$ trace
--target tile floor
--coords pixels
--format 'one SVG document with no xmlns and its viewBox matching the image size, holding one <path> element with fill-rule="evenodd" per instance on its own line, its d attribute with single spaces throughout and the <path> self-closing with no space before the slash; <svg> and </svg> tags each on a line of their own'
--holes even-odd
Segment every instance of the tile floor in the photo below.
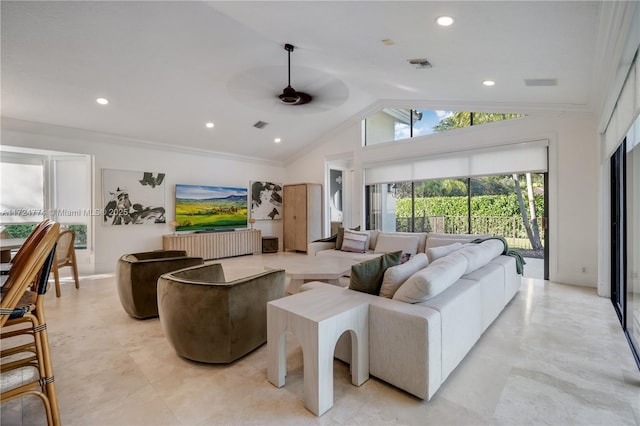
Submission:
<svg viewBox="0 0 640 426">
<path fill-rule="evenodd" d="M 228 424 L 453 425 L 640 425 L 640 376 L 609 300 L 596 296 L 594 289 L 556 284 L 525 277 L 521 290 L 429 402 L 422 401 L 375 378 L 358 388 L 350 384 L 348 366 L 338 361 L 334 363 L 334 407 L 319 419 L 303 407 L 302 353 L 293 336 L 288 337 L 288 372 L 286 385 L 278 390 L 266 380 L 266 345 L 231 365 L 203 365 L 178 358 L 165 340 L 158 319 L 142 321 L 129 318 L 120 307 L 113 275 L 82 277 L 79 291 L 69 281 L 62 285 L 62 298 L 56 299 L 53 291 L 48 295 L 47 313 L 62 423 L 66 425 L 215 425 Z M 45 425 L 43 410 L 37 399 L 30 397 L 1 404 L 1 425 Z M 294 254 L 273 254 L 222 260 L 229 278 L 262 270 L 265 258 Z"/>
</svg>

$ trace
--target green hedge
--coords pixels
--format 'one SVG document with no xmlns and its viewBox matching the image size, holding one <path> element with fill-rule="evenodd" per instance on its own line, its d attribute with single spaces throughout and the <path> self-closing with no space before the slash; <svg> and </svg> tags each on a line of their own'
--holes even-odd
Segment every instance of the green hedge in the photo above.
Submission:
<svg viewBox="0 0 640 426">
<path fill-rule="evenodd" d="M 471 210 L 473 216 L 481 216 L 504 217 L 521 216 L 519 208 L 516 194 L 509 194 L 507 195 L 491 195 L 475 196 L 471 198 Z M 463 197 L 430 197 L 426 198 L 418 197 L 415 198 L 415 213 L 416 217 L 428 216 L 467 216 L 467 196 Z M 411 204 L 411 198 L 403 198 L 396 201 L 396 217 L 399 218 L 411 217 L 412 213 Z M 535 195 L 534 199 L 536 207 L 536 214 L 539 218 L 543 217 L 544 209 L 544 195 Z M 525 196 L 524 201 L 528 213 L 528 198 Z"/>
<path fill-rule="evenodd" d="M 2 231 L 6 233 L 6 238 L 18 238 L 22 239 L 27 237 L 32 231 L 36 224 L 12 224 L 8 225 L 2 225 Z M 76 232 L 75 244 L 75 248 L 86 248 L 87 244 L 87 225 L 69 225 L 65 227 Z"/>
</svg>

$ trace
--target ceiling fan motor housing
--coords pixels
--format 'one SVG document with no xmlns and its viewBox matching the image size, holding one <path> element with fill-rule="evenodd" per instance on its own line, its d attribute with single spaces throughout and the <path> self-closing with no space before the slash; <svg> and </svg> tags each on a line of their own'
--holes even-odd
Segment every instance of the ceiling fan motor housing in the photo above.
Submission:
<svg viewBox="0 0 640 426">
<path fill-rule="evenodd" d="M 299 102 L 300 98 L 300 97 L 296 91 L 289 85 L 284 89 L 282 94 L 278 96 L 282 102 L 286 104 L 295 104 Z"/>
</svg>

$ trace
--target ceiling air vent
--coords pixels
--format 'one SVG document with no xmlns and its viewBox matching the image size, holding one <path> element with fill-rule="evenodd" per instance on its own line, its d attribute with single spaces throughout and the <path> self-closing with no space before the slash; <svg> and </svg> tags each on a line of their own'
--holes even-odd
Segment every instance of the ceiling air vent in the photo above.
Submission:
<svg viewBox="0 0 640 426">
<path fill-rule="evenodd" d="M 258 122 L 254 123 L 253 127 L 260 129 L 262 129 L 268 125 L 268 123 L 261 121 L 256 121 Z"/>
<path fill-rule="evenodd" d="M 535 87 L 547 87 L 556 86 L 558 85 L 558 81 L 557 79 L 547 78 L 541 78 L 539 79 L 525 79 L 525 84 L 526 86 Z"/>
</svg>

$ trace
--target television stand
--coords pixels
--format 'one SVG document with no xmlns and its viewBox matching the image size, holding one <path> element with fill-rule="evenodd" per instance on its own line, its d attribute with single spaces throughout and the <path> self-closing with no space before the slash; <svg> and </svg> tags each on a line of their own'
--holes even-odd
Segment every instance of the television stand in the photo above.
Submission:
<svg viewBox="0 0 640 426">
<path fill-rule="evenodd" d="M 201 257 L 206 260 L 216 259 L 251 254 L 257 254 L 261 253 L 262 247 L 261 230 L 242 230 L 238 231 L 231 231 L 207 233 L 200 233 L 169 235 L 163 235 L 163 250 L 185 250 L 188 256 L 197 257 Z"/>
</svg>

